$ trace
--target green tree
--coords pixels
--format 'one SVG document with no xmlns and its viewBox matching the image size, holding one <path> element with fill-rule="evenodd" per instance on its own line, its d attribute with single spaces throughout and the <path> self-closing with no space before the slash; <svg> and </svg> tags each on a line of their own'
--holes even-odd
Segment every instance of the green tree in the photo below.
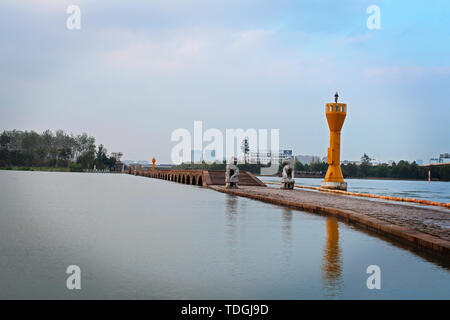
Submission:
<svg viewBox="0 0 450 320">
<path fill-rule="evenodd" d="M 367 177 L 369 174 L 370 166 L 371 166 L 370 162 L 371 158 L 365 153 L 364 154 L 361 158 L 361 163 L 359 167 L 358 174 L 362 177 Z"/>
<path fill-rule="evenodd" d="M 310 171 L 317 172 L 322 172 L 322 173 L 326 172 L 328 168 L 328 164 L 324 162 L 313 162 L 308 166 L 310 167 Z"/>
<path fill-rule="evenodd" d="M 299 161 L 297 157 L 295 157 L 294 168 L 297 171 L 304 171 L 305 169 L 304 165 Z"/>
</svg>

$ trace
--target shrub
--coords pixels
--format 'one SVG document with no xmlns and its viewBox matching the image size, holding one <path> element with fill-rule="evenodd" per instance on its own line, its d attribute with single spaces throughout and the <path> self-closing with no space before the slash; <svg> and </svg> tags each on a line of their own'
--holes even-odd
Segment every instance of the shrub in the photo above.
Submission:
<svg viewBox="0 0 450 320">
<path fill-rule="evenodd" d="M 82 172 L 83 170 L 83 168 L 81 164 L 77 163 L 72 163 L 70 166 L 70 172 Z"/>
</svg>

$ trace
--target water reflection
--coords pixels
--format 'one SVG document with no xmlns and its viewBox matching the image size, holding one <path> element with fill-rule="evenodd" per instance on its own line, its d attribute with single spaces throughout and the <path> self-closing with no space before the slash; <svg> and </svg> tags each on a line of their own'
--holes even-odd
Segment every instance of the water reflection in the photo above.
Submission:
<svg viewBox="0 0 450 320">
<path fill-rule="evenodd" d="M 293 215 L 292 210 L 291 210 L 287 208 L 283 208 L 282 217 L 282 227 L 283 243 L 285 248 L 290 248 L 292 243 L 292 230 L 291 232 L 292 220 Z"/>
<path fill-rule="evenodd" d="M 228 216 L 231 220 L 232 219 L 232 215 L 237 213 L 238 196 L 227 194 L 225 194 L 226 198 L 225 202 L 226 208 L 227 218 Z"/>
<path fill-rule="evenodd" d="M 322 266 L 322 276 L 324 288 L 327 296 L 335 296 L 342 292 L 342 263 L 341 250 L 339 244 L 339 235 L 338 222 L 336 218 L 328 217 L 326 220 L 327 238 L 324 250 L 324 254 Z"/>
<path fill-rule="evenodd" d="M 229 266 L 231 269 L 229 270 L 231 274 L 235 274 L 236 268 L 235 270 L 237 256 L 236 258 L 237 226 L 238 200 L 237 196 L 226 194 L 225 205 L 226 226 L 225 230 L 226 234 L 228 254 L 228 258 L 231 263 Z"/>
<path fill-rule="evenodd" d="M 293 215 L 292 210 L 286 208 L 282 208 L 281 225 L 282 241 L 283 247 L 282 254 L 284 269 L 290 268 L 290 261 L 292 257 L 292 223 Z"/>
</svg>

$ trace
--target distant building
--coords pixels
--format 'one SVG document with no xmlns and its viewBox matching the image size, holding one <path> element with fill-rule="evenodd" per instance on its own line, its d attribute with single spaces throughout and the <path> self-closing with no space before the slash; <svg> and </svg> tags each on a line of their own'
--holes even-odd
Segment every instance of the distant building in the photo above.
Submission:
<svg viewBox="0 0 450 320">
<path fill-rule="evenodd" d="M 320 162 L 320 156 L 308 155 L 298 155 L 294 157 L 298 159 L 297 160 L 303 164 L 310 164 L 316 162 Z"/>
<path fill-rule="evenodd" d="M 431 158 L 430 160 L 430 164 L 435 163 L 439 163 L 440 161 L 440 159 L 438 158 Z"/>
<path fill-rule="evenodd" d="M 340 162 L 342 163 L 341 164 L 345 165 L 350 164 L 358 165 L 362 162 L 358 161 L 346 160 L 344 160 Z"/>
<path fill-rule="evenodd" d="M 201 163 L 203 160 L 203 155 L 202 150 L 191 150 L 191 163 Z"/>
<path fill-rule="evenodd" d="M 421 165 L 423 164 L 423 160 L 415 160 L 416 164 Z"/>
<path fill-rule="evenodd" d="M 439 163 L 448 162 L 450 159 L 450 153 L 442 153 L 444 154 L 440 154 L 439 159 Z"/>
<path fill-rule="evenodd" d="M 273 152 L 269 150 L 256 152 L 251 152 L 247 153 L 246 158 L 247 162 L 253 164 L 261 164 L 266 165 L 273 162 L 278 163 L 280 163 L 282 160 L 287 158 L 292 159 L 293 157 L 293 151 L 288 149 L 284 150 L 281 150 Z"/>
</svg>

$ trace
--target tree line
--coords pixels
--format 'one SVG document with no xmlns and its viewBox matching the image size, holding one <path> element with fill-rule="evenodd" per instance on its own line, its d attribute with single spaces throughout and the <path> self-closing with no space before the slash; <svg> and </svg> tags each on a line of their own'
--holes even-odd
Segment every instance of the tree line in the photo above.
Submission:
<svg viewBox="0 0 450 320">
<path fill-rule="evenodd" d="M 415 161 L 411 162 L 401 160 L 397 163 L 373 165 L 370 162 L 370 157 L 365 154 L 361 157 L 360 164 L 351 163 L 347 164 L 341 164 L 341 170 L 344 178 L 382 178 L 405 179 L 428 179 L 428 167 L 419 166 Z M 328 164 L 325 162 L 317 162 L 309 164 L 302 164 L 296 158 L 295 165 L 295 171 L 321 172 L 325 174 L 328 168 Z M 431 167 L 431 178 L 444 181 L 450 181 L 450 165 L 444 165 L 446 166 Z"/>
<path fill-rule="evenodd" d="M 6 168 L 11 167 L 44 167 L 69 168 L 73 171 L 81 171 L 84 169 L 91 169 L 95 166 L 98 169 L 112 168 L 121 154 L 114 153 L 109 156 L 107 150 L 102 144 L 96 146 L 94 137 L 90 136 L 85 133 L 78 135 L 67 134 L 62 130 L 57 130 L 54 134 L 51 130 L 47 130 L 40 134 L 34 131 L 4 130 L 0 136 L 0 167 Z"/>
</svg>

